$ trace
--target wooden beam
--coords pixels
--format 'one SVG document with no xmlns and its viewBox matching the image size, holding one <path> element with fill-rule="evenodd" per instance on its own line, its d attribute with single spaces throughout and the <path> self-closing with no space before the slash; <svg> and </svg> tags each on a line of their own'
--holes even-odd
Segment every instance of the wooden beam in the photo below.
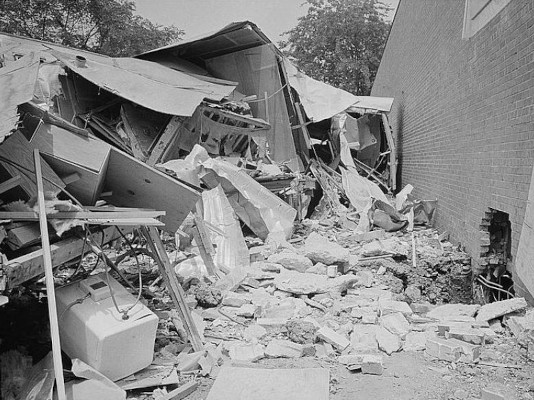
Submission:
<svg viewBox="0 0 534 400">
<path fill-rule="evenodd" d="M 91 219 L 96 220 L 100 219 L 109 220 L 132 219 L 139 218 L 139 219 L 160 217 L 165 215 L 166 211 L 156 211 L 152 210 L 148 211 L 138 211 L 106 211 L 102 212 L 94 211 L 62 211 L 55 213 L 46 213 L 47 217 L 51 219 Z M 15 212 L 2 211 L 0 214 L 0 219 L 19 220 L 35 221 L 39 220 L 39 213 L 31 211 Z"/>
<path fill-rule="evenodd" d="M 17 186 L 21 184 L 21 179 L 20 175 L 17 175 L 5 181 L 0 184 L 0 194 L 4 193 L 12 189 Z"/>
<path fill-rule="evenodd" d="M 134 157 L 144 162 L 147 160 L 148 156 L 147 152 L 143 148 L 136 135 L 135 130 L 136 129 L 128 118 L 128 116 L 125 111 L 123 106 L 120 110 L 120 114 L 123 122 L 124 130 L 130 142 L 130 146 L 133 153 Z"/>
<path fill-rule="evenodd" d="M 43 265 L 43 250 L 39 249 L 30 253 L 14 259 L 9 260 L 6 264 L 0 266 L 0 270 L 5 274 L 7 283 L 7 289 L 11 289 L 16 287 L 27 281 L 40 276 L 44 272 Z M 54 268 L 78 257 L 81 255 L 84 240 L 79 238 L 71 237 L 51 245 L 50 250 Z M 131 228 L 106 227 L 100 232 L 93 233 L 93 240 L 98 243 L 107 243 L 120 237 L 118 229 L 125 233 L 131 232 Z"/>
<path fill-rule="evenodd" d="M 47 222 L 43 180 L 41 168 L 41 157 L 38 149 L 34 150 L 35 169 L 37 184 L 37 194 L 38 206 L 40 213 L 40 225 L 44 264 L 47 299 L 52 345 L 53 360 L 57 394 L 59 400 L 66 400 L 66 396 L 63 372 L 59 330 L 58 319 L 56 304 L 53 270 L 49 239 L 48 226 Z"/>
<path fill-rule="evenodd" d="M 194 351 L 201 351 L 205 349 L 189 309 L 185 300 L 185 294 L 176 276 L 162 242 L 158 230 L 153 227 L 142 227 L 141 229 L 147 240 L 148 245 L 158 266 L 167 288 L 177 310 L 181 317 L 190 339 Z"/>
<path fill-rule="evenodd" d="M 181 117 L 177 116 L 173 116 L 169 122 L 167 126 L 154 146 L 151 151 L 147 161 L 146 161 L 148 165 L 153 166 L 160 161 L 162 157 L 170 145 L 173 141 L 174 137 L 178 132 L 182 125 L 184 121 Z"/>
</svg>

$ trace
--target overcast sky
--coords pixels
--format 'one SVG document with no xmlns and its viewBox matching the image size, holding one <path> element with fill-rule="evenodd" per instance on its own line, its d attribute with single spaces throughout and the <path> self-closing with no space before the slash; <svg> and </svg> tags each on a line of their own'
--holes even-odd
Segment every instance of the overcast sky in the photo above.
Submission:
<svg viewBox="0 0 534 400">
<path fill-rule="evenodd" d="M 185 38 L 189 38 L 219 29 L 231 22 L 247 20 L 256 23 L 263 32 L 275 43 L 281 39 L 282 33 L 296 26 L 298 17 L 305 15 L 307 8 L 303 6 L 304 0 L 135 0 L 138 14 L 156 23 L 164 25 L 173 25 L 186 31 Z M 400 0 L 381 0 L 395 8 Z"/>
</svg>

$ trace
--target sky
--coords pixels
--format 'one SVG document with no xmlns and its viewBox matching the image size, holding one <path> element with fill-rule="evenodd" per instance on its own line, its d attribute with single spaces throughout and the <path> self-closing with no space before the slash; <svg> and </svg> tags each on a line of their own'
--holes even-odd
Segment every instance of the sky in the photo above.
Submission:
<svg viewBox="0 0 534 400">
<path fill-rule="evenodd" d="M 307 7 L 303 5 L 304 0 L 134 0 L 136 4 L 137 14 L 149 19 L 153 22 L 163 25 L 173 25 L 185 31 L 184 40 L 219 29 L 232 22 L 247 20 L 253 22 L 275 43 L 284 38 L 282 34 L 297 25 L 299 17 L 306 14 Z M 400 0 L 381 0 L 395 9 Z"/>
</svg>

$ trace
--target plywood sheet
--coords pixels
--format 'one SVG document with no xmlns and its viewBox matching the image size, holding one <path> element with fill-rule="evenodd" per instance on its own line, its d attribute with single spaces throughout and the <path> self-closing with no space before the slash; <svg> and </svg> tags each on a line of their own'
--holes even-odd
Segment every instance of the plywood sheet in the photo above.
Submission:
<svg viewBox="0 0 534 400">
<path fill-rule="evenodd" d="M 133 207 L 154 209 L 166 212 L 166 216 L 161 218 L 165 225 L 164 229 L 172 233 L 176 231 L 200 198 L 200 191 L 181 182 L 147 165 L 117 149 L 111 149 L 105 182 L 104 190 L 113 192 L 106 200 L 111 204 L 120 207 Z"/>
<path fill-rule="evenodd" d="M 223 367 L 218 376 L 208 395 L 207 400 L 329 400 L 329 370 L 321 368 L 289 369 L 270 369 L 231 367 Z"/>
</svg>

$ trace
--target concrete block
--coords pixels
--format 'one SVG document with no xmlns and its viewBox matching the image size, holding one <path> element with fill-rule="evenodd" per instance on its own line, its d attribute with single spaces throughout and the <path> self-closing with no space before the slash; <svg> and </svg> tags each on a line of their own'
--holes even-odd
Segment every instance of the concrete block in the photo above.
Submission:
<svg viewBox="0 0 534 400">
<path fill-rule="evenodd" d="M 507 399 L 501 391 L 497 389 L 486 388 L 481 390 L 481 400 L 509 400 L 511 399 Z"/>
<path fill-rule="evenodd" d="M 246 341 L 251 342 L 257 341 L 267 334 L 267 330 L 264 327 L 257 324 L 252 324 L 247 327 L 243 332 L 243 337 Z"/>
<path fill-rule="evenodd" d="M 317 331 L 316 336 L 323 341 L 330 344 L 337 349 L 341 351 L 350 345 L 350 343 L 348 339 L 342 335 L 327 327 L 323 327 Z"/>
<path fill-rule="evenodd" d="M 370 316 L 375 318 L 376 320 L 377 314 L 373 307 L 353 307 L 351 311 L 351 317 L 359 319 L 361 319 L 365 316 Z"/>
<path fill-rule="evenodd" d="M 303 353 L 303 345 L 295 343 L 288 340 L 272 339 L 268 344 L 265 349 L 265 356 L 272 358 L 298 358 L 302 357 Z"/>
<path fill-rule="evenodd" d="M 462 346 L 443 338 L 436 337 L 434 338 L 428 338 L 426 342 L 426 353 L 431 356 L 443 360 L 453 362 L 458 362 L 463 354 Z"/>
<path fill-rule="evenodd" d="M 378 355 L 373 355 L 364 355 L 362 360 L 361 367 L 362 373 L 367 374 L 378 375 L 382 375 L 383 371 L 382 356 Z"/>
<path fill-rule="evenodd" d="M 432 310 L 435 306 L 429 303 L 411 303 L 410 306 L 414 313 L 419 314 L 425 314 Z"/>
</svg>

